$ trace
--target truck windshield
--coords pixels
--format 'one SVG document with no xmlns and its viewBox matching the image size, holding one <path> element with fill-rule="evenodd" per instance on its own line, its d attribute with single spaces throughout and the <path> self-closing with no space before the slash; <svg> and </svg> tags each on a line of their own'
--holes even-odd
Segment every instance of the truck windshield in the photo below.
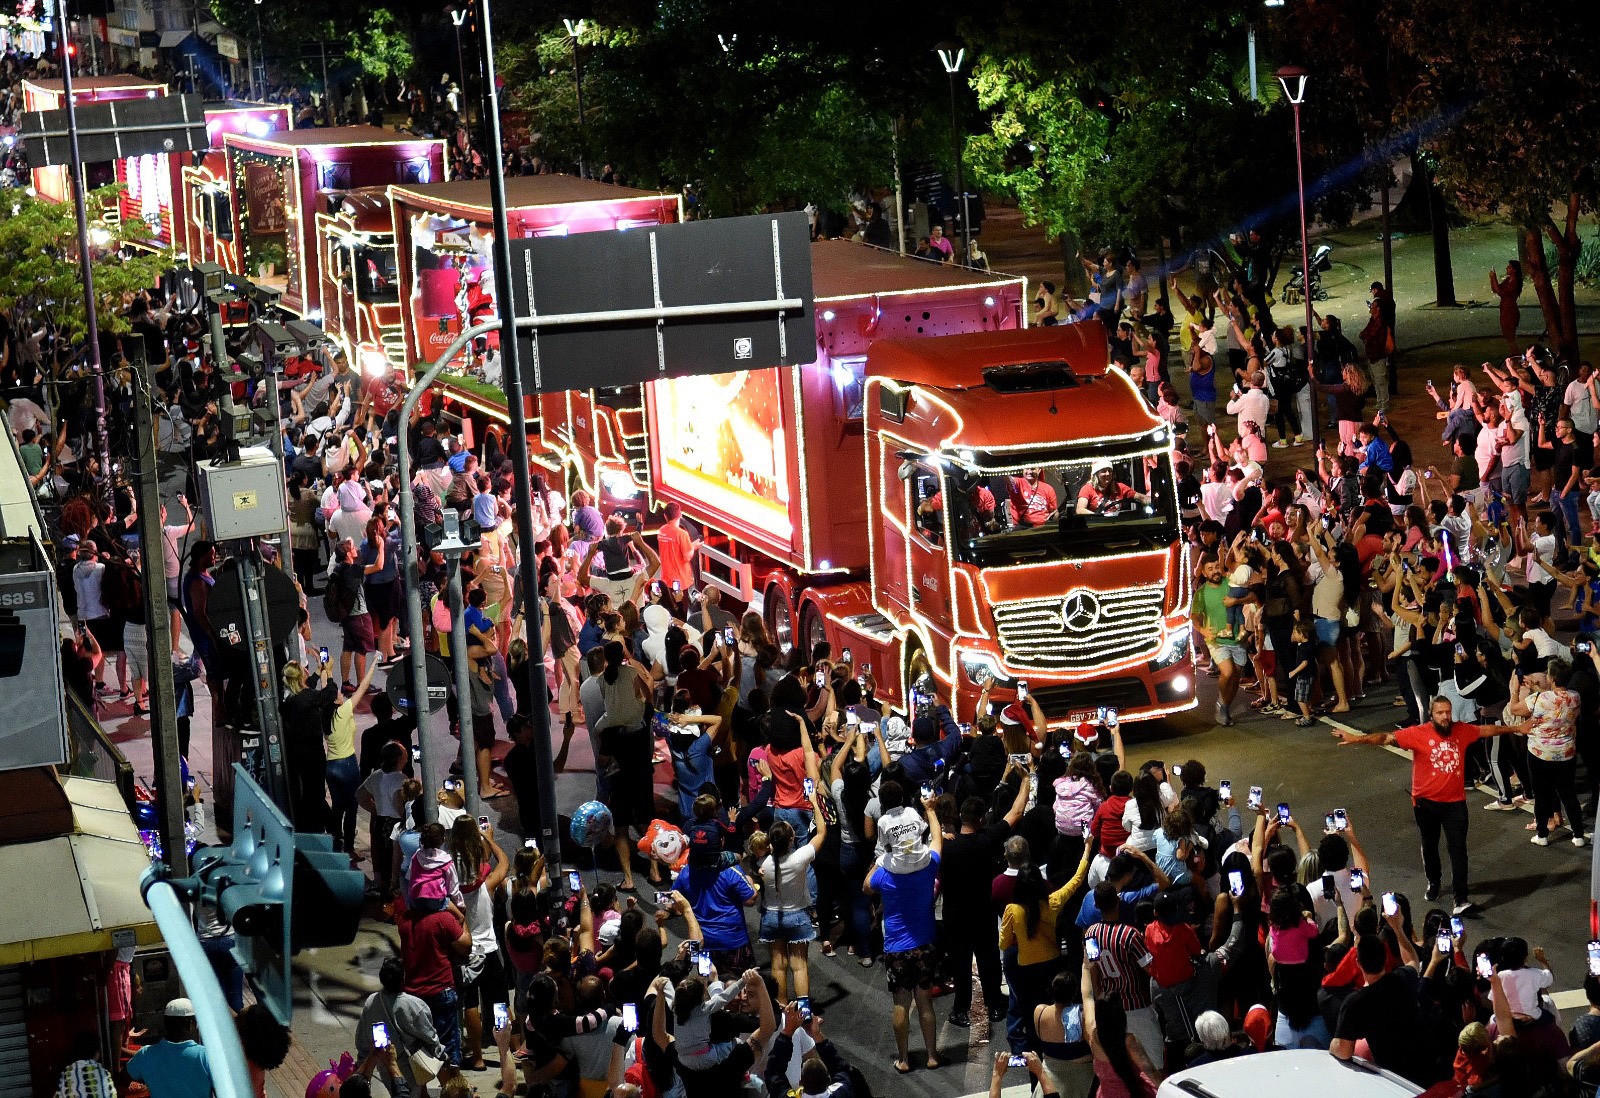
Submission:
<svg viewBox="0 0 1600 1098">
<path fill-rule="evenodd" d="M 951 503 L 950 524 L 956 558 L 980 566 L 1039 562 L 1168 545 L 1178 534 L 1178 517 L 1168 458 L 1163 452 L 1110 458 L 1088 456 L 1027 467 L 1019 473 L 995 473 L 959 467 L 947 470 L 945 490 Z"/>
</svg>

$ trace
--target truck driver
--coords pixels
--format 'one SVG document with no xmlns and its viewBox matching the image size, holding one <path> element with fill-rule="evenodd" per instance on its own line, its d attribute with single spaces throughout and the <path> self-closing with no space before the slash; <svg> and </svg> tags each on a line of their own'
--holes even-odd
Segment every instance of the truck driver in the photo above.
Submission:
<svg viewBox="0 0 1600 1098">
<path fill-rule="evenodd" d="M 993 493 L 979 480 L 966 490 L 971 513 L 965 518 L 972 528 L 964 531 L 957 531 L 958 536 L 975 537 L 995 528 L 997 506 Z M 943 491 L 935 493 L 917 505 L 917 513 L 919 524 L 925 532 L 936 539 L 942 534 Z"/>
<path fill-rule="evenodd" d="M 1114 515 L 1124 510 L 1131 500 L 1148 504 L 1150 496 L 1135 491 L 1131 486 L 1116 479 L 1114 468 L 1110 461 L 1102 459 L 1094 462 L 1090 478 L 1077 493 L 1076 513 L 1080 515 Z"/>
</svg>

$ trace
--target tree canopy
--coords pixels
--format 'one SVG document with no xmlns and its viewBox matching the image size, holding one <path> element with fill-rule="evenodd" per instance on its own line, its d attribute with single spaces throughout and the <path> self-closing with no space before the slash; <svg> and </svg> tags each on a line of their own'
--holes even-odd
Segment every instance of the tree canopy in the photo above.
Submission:
<svg viewBox="0 0 1600 1098">
<path fill-rule="evenodd" d="M 84 338 L 88 329 L 80 272 L 76 215 L 72 203 L 56 203 L 11 190 L 9 216 L 0 216 L 0 254 L 7 258 L 0 266 L 0 300 L 38 309 L 55 322 L 63 338 L 74 343 Z M 92 267 L 97 297 L 97 321 L 101 332 L 127 331 L 128 324 L 120 312 L 127 296 L 156 285 L 174 262 L 171 252 L 121 248 L 126 239 L 139 237 L 135 225 L 107 225 L 102 219 L 103 211 L 115 207 L 123 187 L 119 183 L 89 192 L 86 205 L 92 226 Z"/>
</svg>

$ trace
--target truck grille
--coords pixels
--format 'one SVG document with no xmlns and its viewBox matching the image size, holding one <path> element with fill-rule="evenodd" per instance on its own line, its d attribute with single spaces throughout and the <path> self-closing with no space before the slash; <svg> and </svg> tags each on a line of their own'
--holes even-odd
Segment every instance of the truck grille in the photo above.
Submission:
<svg viewBox="0 0 1600 1098">
<path fill-rule="evenodd" d="M 1009 667 L 1053 672 L 1083 672 L 1141 656 L 1154 657 L 1161 643 L 1163 590 L 1159 585 L 1101 592 L 1080 588 L 1052 598 L 992 604 L 1005 662 Z"/>
</svg>

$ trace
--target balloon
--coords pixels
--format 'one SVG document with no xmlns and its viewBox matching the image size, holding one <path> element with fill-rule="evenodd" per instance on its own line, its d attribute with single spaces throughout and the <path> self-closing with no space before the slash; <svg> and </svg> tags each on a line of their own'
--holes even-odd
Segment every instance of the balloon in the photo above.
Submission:
<svg viewBox="0 0 1600 1098">
<path fill-rule="evenodd" d="M 588 848 L 593 848 L 608 840 L 613 832 L 613 817 L 608 807 L 599 801 L 590 801 L 581 805 L 573 812 L 569 829 L 572 840 L 579 845 Z"/>
<path fill-rule="evenodd" d="M 670 823 L 657 819 L 652 821 L 644 836 L 637 844 L 641 854 L 661 862 L 675 872 L 688 862 L 689 850 L 688 839 L 684 832 Z"/>
<path fill-rule="evenodd" d="M 308 1084 L 305 1092 L 306 1098 L 338 1098 L 343 1082 L 354 1073 L 356 1064 L 349 1052 L 344 1052 L 338 1062 L 329 1060 L 329 1068 L 316 1074 Z"/>
</svg>

